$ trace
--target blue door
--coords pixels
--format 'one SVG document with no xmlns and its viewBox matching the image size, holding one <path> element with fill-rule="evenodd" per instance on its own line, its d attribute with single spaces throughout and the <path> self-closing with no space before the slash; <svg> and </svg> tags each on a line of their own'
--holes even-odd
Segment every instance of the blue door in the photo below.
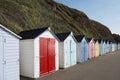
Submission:
<svg viewBox="0 0 120 80">
<path fill-rule="evenodd" d="M 101 41 L 100 46 L 100 55 L 103 55 L 104 51 L 104 45 L 103 41 Z"/>
<path fill-rule="evenodd" d="M 104 54 L 106 54 L 106 42 L 104 45 Z"/>
<path fill-rule="evenodd" d="M 104 44 L 102 42 L 101 47 L 101 55 L 103 55 L 104 51 Z"/>
<path fill-rule="evenodd" d="M 105 43 L 103 43 L 103 54 L 105 54 Z"/>
<path fill-rule="evenodd" d="M 108 41 L 107 43 L 107 53 L 110 52 L 109 47 L 110 47 Z"/>
<path fill-rule="evenodd" d="M 0 35 L 0 80 L 4 80 L 4 71 L 3 58 L 4 49 L 3 46 L 3 39 Z"/>
<path fill-rule="evenodd" d="M 80 47 L 81 48 L 80 51 L 81 49 L 80 54 L 81 54 L 80 57 L 80 62 L 84 62 L 84 44 L 85 43 L 81 42 Z"/>
<path fill-rule="evenodd" d="M 85 61 L 89 60 L 88 59 L 87 47 L 87 42 L 84 41 L 84 58 L 85 56 L 84 61 Z"/>
<path fill-rule="evenodd" d="M 101 56 L 102 55 L 102 42 L 98 44 L 101 44 L 99 45 L 100 49 L 99 51 Z"/>
<path fill-rule="evenodd" d="M 112 52 L 112 42 L 110 42 L 110 46 L 109 49 L 110 47 L 110 52 Z"/>
<path fill-rule="evenodd" d="M 80 45 L 80 49 L 81 47 L 80 51 L 81 49 L 80 54 L 81 54 L 80 57 L 80 62 L 84 62 L 88 60 L 88 59 L 87 46 L 87 42 L 83 41 L 82 41 Z"/>
</svg>

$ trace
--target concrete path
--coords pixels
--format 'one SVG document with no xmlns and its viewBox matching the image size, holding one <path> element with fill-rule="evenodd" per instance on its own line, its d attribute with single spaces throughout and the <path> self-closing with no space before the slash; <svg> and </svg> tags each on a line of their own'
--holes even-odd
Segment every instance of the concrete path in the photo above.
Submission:
<svg viewBox="0 0 120 80">
<path fill-rule="evenodd" d="M 52 74 L 46 76 L 39 79 L 35 79 L 37 80 L 120 80 L 120 50 L 118 51 L 116 51 L 112 53 L 109 53 L 103 56 L 100 56 L 100 57 L 89 60 L 87 62 L 80 64 L 78 64 L 69 68 L 65 69 L 61 69 L 58 71 Z M 23 77 L 21 77 L 21 80 L 34 80 L 34 79 L 30 79 Z"/>
</svg>

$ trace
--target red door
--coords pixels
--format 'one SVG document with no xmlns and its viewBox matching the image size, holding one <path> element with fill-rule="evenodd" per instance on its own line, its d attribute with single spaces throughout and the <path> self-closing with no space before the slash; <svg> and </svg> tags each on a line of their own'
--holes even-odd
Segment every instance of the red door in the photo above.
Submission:
<svg viewBox="0 0 120 80">
<path fill-rule="evenodd" d="M 41 76 L 49 73 L 55 71 L 55 40 L 54 39 L 46 38 L 40 38 L 40 74 Z"/>
<path fill-rule="evenodd" d="M 55 71 L 55 40 L 53 39 L 48 39 L 48 44 L 49 48 L 48 46 L 49 50 L 48 48 L 49 53 L 48 51 L 49 55 L 48 57 L 49 59 L 49 72 L 51 72 Z"/>
<path fill-rule="evenodd" d="M 40 74 L 41 76 L 47 74 L 48 74 L 48 57 L 47 59 L 48 56 L 47 45 L 48 47 L 47 40 L 46 38 L 40 38 Z"/>
</svg>

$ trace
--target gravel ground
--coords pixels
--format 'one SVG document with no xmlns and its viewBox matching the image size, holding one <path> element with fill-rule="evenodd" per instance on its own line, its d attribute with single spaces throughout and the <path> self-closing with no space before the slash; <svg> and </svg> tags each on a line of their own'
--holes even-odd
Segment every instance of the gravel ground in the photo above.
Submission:
<svg viewBox="0 0 120 80">
<path fill-rule="evenodd" d="M 80 63 L 76 65 L 66 69 L 60 69 L 60 70 L 56 72 L 43 77 L 39 79 L 32 79 L 24 77 L 20 77 L 22 78 L 19 80 L 120 80 L 120 61 L 119 63 L 120 59 L 120 50 L 116 51 L 112 53 L 109 53 L 103 56 L 100 56 L 100 57 L 89 60 L 87 62 L 80 64 Z"/>
</svg>

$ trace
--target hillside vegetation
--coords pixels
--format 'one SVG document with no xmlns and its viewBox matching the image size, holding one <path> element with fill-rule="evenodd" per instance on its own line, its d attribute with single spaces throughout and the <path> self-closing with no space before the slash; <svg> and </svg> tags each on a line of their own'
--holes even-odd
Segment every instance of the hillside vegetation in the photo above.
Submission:
<svg viewBox="0 0 120 80">
<path fill-rule="evenodd" d="M 79 11 L 75 9 L 70 8 L 62 4 L 56 3 L 55 1 L 51 0 L 0 0 L 0 24 L 2 24 L 14 32 L 18 34 L 20 31 L 27 30 L 44 27 L 51 27 L 54 32 L 57 33 L 72 31 L 75 34 L 83 34 L 88 37 L 102 38 L 105 39 L 113 40 L 113 38 L 110 29 L 100 23 L 90 19 L 88 17 L 84 12 Z"/>
<path fill-rule="evenodd" d="M 112 34 L 115 41 L 115 42 L 120 43 L 120 35 L 118 34 Z"/>
</svg>

